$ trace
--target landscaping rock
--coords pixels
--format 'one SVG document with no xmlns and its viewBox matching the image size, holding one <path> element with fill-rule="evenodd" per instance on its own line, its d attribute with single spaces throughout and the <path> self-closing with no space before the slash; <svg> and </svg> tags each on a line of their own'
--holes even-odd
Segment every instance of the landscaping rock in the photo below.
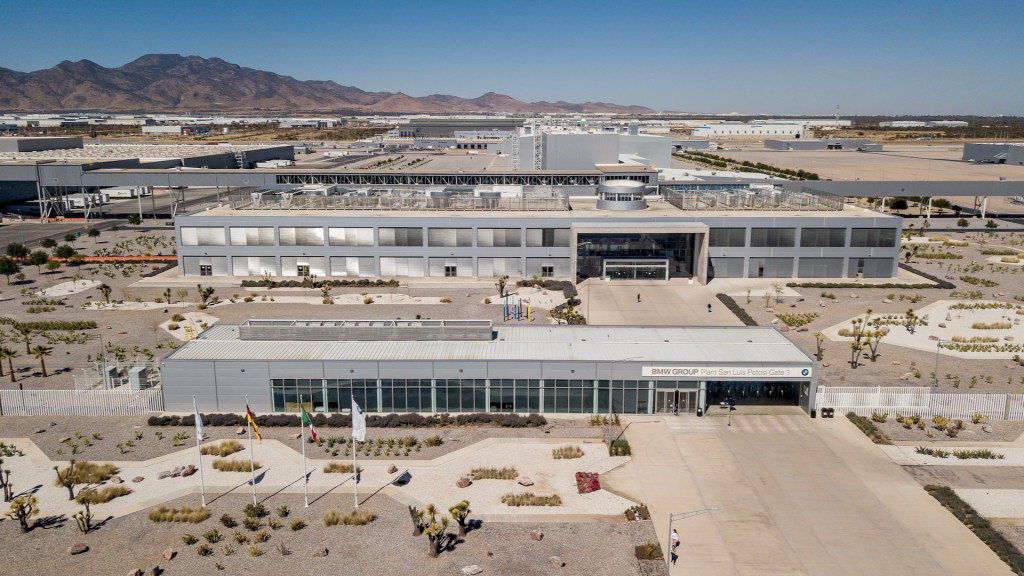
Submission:
<svg viewBox="0 0 1024 576">
<path fill-rule="evenodd" d="M 323 548 L 318 550 L 312 554 L 312 557 L 317 558 L 327 557 L 329 553 L 328 549 L 327 548 Z"/>
<path fill-rule="evenodd" d="M 774 313 L 773 310 L 773 308 L 766 308 L 765 312 L 766 311 L 768 313 Z"/>
<path fill-rule="evenodd" d="M 462 476 L 456 483 L 457 487 L 461 488 L 465 488 L 472 484 L 472 482 L 470 478 L 466 476 Z"/>
<path fill-rule="evenodd" d="M 67 551 L 70 555 L 77 555 L 88 551 L 89 547 L 82 543 L 77 543 L 68 548 Z"/>
<path fill-rule="evenodd" d="M 181 472 L 181 477 L 187 477 L 195 474 L 197 470 L 195 466 L 190 464 L 184 468 Z"/>
<path fill-rule="evenodd" d="M 886 298 L 882 300 L 882 303 L 887 303 L 885 304 L 891 303 L 891 300 Z"/>
<path fill-rule="evenodd" d="M 991 426 L 987 424 L 981 426 L 983 432 L 988 433 L 992 433 L 992 431 L 993 431 Z"/>
<path fill-rule="evenodd" d="M 143 481 L 145 477 L 141 476 L 137 476 L 132 479 L 133 484 L 134 483 L 139 483 Z"/>
<path fill-rule="evenodd" d="M 235 431 L 236 435 L 242 435 L 246 434 L 246 428 L 244 427 L 237 427 Z"/>
<path fill-rule="evenodd" d="M 128 576 L 143 576 L 144 572 L 140 569 L 136 568 L 128 573 Z"/>
<path fill-rule="evenodd" d="M 897 361 L 892 361 L 890 365 L 897 366 L 901 364 Z"/>
<path fill-rule="evenodd" d="M 938 341 L 939 339 L 940 338 L 936 335 L 929 335 L 928 339 L 932 341 Z"/>
<path fill-rule="evenodd" d="M 165 571 L 158 566 L 154 564 L 148 568 L 145 573 L 145 576 L 159 576 Z"/>
<path fill-rule="evenodd" d="M 547 559 L 551 565 L 555 567 L 561 567 L 565 566 L 564 561 L 558 556 L 551 556 Z"/>
<path fill-rule="evenodd" d="M 63 443 L 68 442 L 72 439 L 69 437 L 63 437 L 59 439 L 58 442 Z"/>
<path fill-rule="evenodd" d="M 828 362 L 822 362 L 822 366 L 825 367 L 829 367 L 830 365 L 830 363 Z"/>
<path fill-rule="evenodd" d="M 948 322 L 952 320 L 951 314 L 947 313 L 945 320 Z"/>
<path fill-rule="evenodd" d="M 169 471 L 162 471 L 158 473 L 158 480 L 160 480 L 171 477 L 173 472 Z"/>
<path fill-rule="evenodd" d="M 531 539 L 535 541 L 542 541 L 544 536 L 543 532 L 539 530 L 531 530 L 530 535 Z"/>
<path fill-rule="evenodd" d="M 165 560 L 169 560 L 173 559 L 176 555 L 176 551 L 172 549 L 167 549 L 163 551 L 162 556 Z"/>
<path fill-rule="evenodd" d="M 778 318 L 774 318 L 771 320 L 771 324 L 775 324 L 779 323 L 779 319 Z"/>
<path fill-rule="evenodd" d="M 785 333 L 790 331 L 790 327 L 786 325 L 782 325 L 779 331 Z"/>
<path fill-rule="evenodd" d="M 397 472 L 397 468 L 393 463 L 392 466 L 391 464 L 387 470 L 388 475 L 389 474 L 393 474 Z"/>
<path fill-rule="evenodd" d="M 301 433 L 296 433 L 289 436 L 290 441 L 291 440 L 297 440 L 301 438 Z"/>
<path fill-rule="evenodd" d="M 120 484 L 124 481 L 118 476 L 112 476 L 109 480 L 110 483 L 115 484 Z"/>
<path fill-rule="evenodd" d="M 801 327 L 797 329 L 796 332 L 807 332 L 810 330 L 806 327 Z"/>
<path fill-rule="evenodd" d="M 526 476 L 522 476 L 518 478 L 517 483 L 522 486 L 531 486 L 535 484 L 530 477 Z"/>
<path fill-rule="evenodd" d="M 1010 336 L 1004 336 L 1004 340 L 1007 341 L 1011 342 L 1014 341 L 1014 337 Z"/>
<path fill-rule="evenodd" d="M 482 573 L 483 569 L 477 565 L 469 565 L 471 566 L 466 566 L 462 568 L 461 573 L 465 576 L 470 576 Z"/>
<path fill-rule="evenodd" d="M 860 297 L 855 293 L 851 293 L 850 296 L 851 299 L 857 299 Z"/>
<path fill-rule="evenodd" d="M 948 326 L 944 323 L 938 323 L 938 327 L 941 328 L 945 328 Z"/>
<path fill-rule="evenodd" d="M 173 469 L 171 475 L 173 477 L 180 477 L 182 472 L 183 468 L 179 466 Z"/>
<path fill-rule="evenodd" d="M 44 433 L 47 431 L 44 429 L 39 429 L 38 431 L 37 429 L 35 433 L 38 434 Z"/>
</svg>

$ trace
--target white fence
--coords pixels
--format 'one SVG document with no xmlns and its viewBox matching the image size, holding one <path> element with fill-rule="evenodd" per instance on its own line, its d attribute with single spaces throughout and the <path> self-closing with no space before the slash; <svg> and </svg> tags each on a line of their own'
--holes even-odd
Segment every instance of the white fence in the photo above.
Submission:
<svg viewBox="0 0 1024 576">
<path fill-rule="evenodd" d="M 0 415 L 109 416 L 134 416 L 163 411 L 163 403 L 162 390 L 157 389 L 141 390 L 0 390 Z"/>
<path fill-rule="evenodd" d="M 1024 420 L 1024 394 L 932 394 L 928 387 L 880 387 L 870 388 L 848 387 L 818 387 L 816 401 L 816 409 L 833 408 L 842 415 L 851 411 L 866 418 L 874 411 L 884 412 L 892 416 L 917 414 L 927 419 L 937 415 L 953 419 L 969 419 L 974 413 L 980 413 L 993 420 Z"/>
</svg>

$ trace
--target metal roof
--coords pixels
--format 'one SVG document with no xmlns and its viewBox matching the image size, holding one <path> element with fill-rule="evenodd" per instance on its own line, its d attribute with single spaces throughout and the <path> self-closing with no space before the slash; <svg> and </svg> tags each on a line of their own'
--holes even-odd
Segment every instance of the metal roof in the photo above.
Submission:
<svg viewBox="0 0 1024 576">
<path fill-rule="evenodd" d="M 240 341 L 238 325 L 222 325 L 211 328 L 174 351 L 164 360 L 222 360 L 405 361 L 504 360 L 508 361 L 679 362 L 705 364 L 807 364 L 813 361 L 795 345 L 772 327 L 556 326 L 531 326 L 501 325 L 495 327 L 495 339 L 486 341 Z"/>
</svg>

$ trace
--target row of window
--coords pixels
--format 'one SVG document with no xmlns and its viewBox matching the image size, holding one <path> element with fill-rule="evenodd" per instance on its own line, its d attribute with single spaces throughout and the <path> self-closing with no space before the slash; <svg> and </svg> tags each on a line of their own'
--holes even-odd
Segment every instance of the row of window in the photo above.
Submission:
<svg viewBox="0 0 1024 576">
<path fill-rule="evenodd" d="M 230 227 L 228 236 L 232 246 L 324 246 L 324 227 L 278 227 L 276 244 L 274 227 Z M 427 247 L 474 247 L 473 228 L 427 228 Z M 481 228 L 476 230 L 477 247 L 519 247 L 523 245 L 523 230 L 518 228 Z M 374 246 L 374 228 L 330 227 L 327 231 L 327 241 L 329 246 Z M 381 227 L 377 233 L 379 246 L 424 246 L 423 227 Z M 530 247 L 569 247 L 571 240 L 570 229 L 530 228 L 525 230 L 525 246 Z M 225 246 L 224 230 L 220 227 L 181 227 L 181 244 L 185 246 Z"/>
<path fill-rule="evenodd" d="M 379 277 L 388 278 L 411 277 L 485 277 L 517 276 L 568 277 L 571 273 L 570 260 L 566 258 L 541 257 L 525 259 L 525 266 L 522 258 L 478 257 L 434 257 L 410 256 L 406 257 L 340 256 L 280 256 L 280 270 L 277 256 L 184 256 L 182 269 L 185 276 L 240 276 L 258 277 L 268 273 L 272 276 L 297 277 L 312 275 L 319 277 Z"/>
<path fill-rule="evenodd" d="M 847 230 L 843 228 L 801 228 L 800 233 L 800 248 L 839 248 L 846 247 Z M 898 233 L 895 228 L 852 228 L 850 232 L 849 247 L 895 247 Z M 749 247 L 795 247 L 797 233 L 795 228 L 750 228 Z M 709 232 L 709 247 L 748 247 L 746 228 L 712 228 Z"/>
</svg>

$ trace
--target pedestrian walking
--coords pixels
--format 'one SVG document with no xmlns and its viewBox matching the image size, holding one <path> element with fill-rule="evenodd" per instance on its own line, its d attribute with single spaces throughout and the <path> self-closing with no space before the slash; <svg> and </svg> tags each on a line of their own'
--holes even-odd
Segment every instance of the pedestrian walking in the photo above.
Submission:
<svg viewBox="0 0 1024 576">
<path fill-rule="evenodd" d="M 707 305 L 707 309 L 708 313 L 711 313 L 712 311 L 712 306 L 709 302 Z"/>
<path fill-rule="evenodd" d="M 675 529 L 673 528 L 671 533 L 670 540 L 671 549 L 675 550 L 679 544 L 679 540 L 678 535 Z"/>
<path fill-rule="evenodd" d="M 637 295 L 637 302 L 640 303 L 641 301 L 641 295 L 639 292 Z"/>
</svg>

